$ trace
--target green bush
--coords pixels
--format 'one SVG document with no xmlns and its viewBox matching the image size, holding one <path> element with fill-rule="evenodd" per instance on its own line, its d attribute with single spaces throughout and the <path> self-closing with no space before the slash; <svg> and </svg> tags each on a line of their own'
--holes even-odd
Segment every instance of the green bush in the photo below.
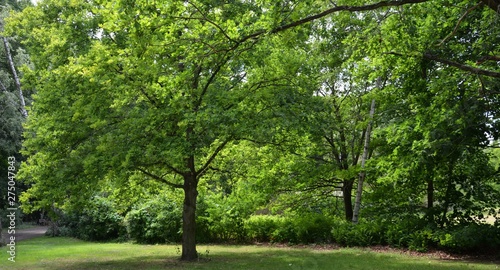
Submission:
<svg viewBox="0 0 500 270">
<path fill-rule="evenodd" d="M 220 207 L 212 208 L 208 209 L 209 215 L 212 221 L 210 224 L 210 229 L 211 233 L 217 240 L 222 241 L 240 241 L 244 240 L 245 236 L 244 229 L 244 221 L 242 214 L 237 207 L 226 205 L 221 205 Z"/>
<path fill-rule="evenodd" d="M 269 241 L 273 242 L 297 244 L 302 243 L 321 243 L 330 242 L 332 238 L 330 232 L 332 224 L 332 218 L 319 214 L 313 213 L 303 214 L 304 215 L 274 216 L 266 215 L 256 216 L 252 216 L 244 221 L 244 226 L 246 233 L 247 239 L 251 241 Z"/>
<path fill-rule="evenodd" d="M 427 222 L 423 219 L 415 216 L 407 215 L 402 216 L 397 216 L 394 218 L 380 221 L 384 230 L 384 242 L 391 246 L 401 248 L 411 248 L 411 249 L 424 251 L 431 242 L 433 229 L 427 228 Z"/>
<path fill-rule="evenodd" d="M 434 247 L 438 245 L 434 236 L 434 233 L 430 228 L 428 228 L 420 230 L 413 232 L 409 237 L 408 249 L 413 250 L 420 252 L 426 252 L 430 247 Z"/>
<path fill-rule="evenodd" d="M 392 223 L 394 224 L 388 226 L 384 237 L 387 244 L 393 247 L 403 248 L 404 247 L 408 247 L 411 238 L 410 237 L 411 232 L 404 226 L 402 224 L 398 223 Z"/>
<path fill-rule="evenodd" d="M 335 219 L 335 221 L 331 232 L 334 242 L 344 246 L 366 246 L 384 244 L 384 227 L 379 223 L 374 221 L 370 222 L 364 220 L 360 220 L 358 224 L 353 224 L 352 222 L 341 219 Z"/>
<path fill-rule="evenodd" d="M 208 214 L 207 210 L 208 206 L 206 202 L 203 200 L 199 200 L 197 204 L 196 217 L 196 239 L 197 243 L 205 243 L 216 242 L 215 238 L 212 234 L 210 230 L 210 224 L 211 220 Z"/>
<path fill-rule="evenodd" d="M 500 252 L 500 227 L 486 224 L 478 224 L 472 223 L 457 226 L 441 232 L 439 236 L 439 246 L 443 249 L 454 252 L 465 253 L 481 253 Z"/>
<path fill-rule="evenodd" d="M 333 225 L 333 221 L 331 217 L 320 214 L 314 213 L 309 213 L 293 217 L 293 221 L 295 229 L 297 241 L 300 243 L 322 243 L 331 242 L 332 238 L 331 233 L 331 229 Z"/>
<path fill-rule="evenodd" d="M 146 243 L 150 244 L 172 242 L 179 242 L 181 238 L 181 225 L 182 209 L 180 204 L 171 198 L 163 197 L 157 197 L 159 198 L 152 199 L 136 207 L 127 214 L 125 220 L 129 237 L 139 243 Z"/>
<path fill-rule="evenodd" d="M 277 230 L 282 224 L 283 217 L 265 215 L 255 215 L 250 217 L 244 221 L 244 226 L 247 237 L 248 240 L 252 241 L 265 242 L 270 242 L 273 238 L 273 232 Z"/>
<path fill-rule="evenodd" d="M 214 195 L 210 196 L 199 196 L 197 214 L 197 240 L 203 242 L 243 242 L 246 238 L 244 226 L 244 220 L 250 215 L 243 205 L 238 203 L 236 198 L 230 197 L 225 197 L 221 195 Z"/>
<path fill-rule="evenodd" d="M 61 219 L 57 222 L 58 226 L 54 235 L 51 231 L 50 235 L 72 236 L 83 240 L 96 241 L 109 241 L 121 237 L 126 234 L 122 216 L 118 214 L 112 204 L 112 202 L 105 198 L 101 197 L 94 197 L 93 201 L 81 209 L 73 209 L 63 213 Z"/>
<path fill-rule="evenodd" d="M 271 235 L 271 240 L 272 242 L 283 243 L 288 243 L 295 244 L 299 243 L 297 236 L 295 224 L 291 218 L 287 217 L 288 218 L 284 218 L 280 219 L 277 225 L 277 229 L 272 232 Z"/>
</svg>

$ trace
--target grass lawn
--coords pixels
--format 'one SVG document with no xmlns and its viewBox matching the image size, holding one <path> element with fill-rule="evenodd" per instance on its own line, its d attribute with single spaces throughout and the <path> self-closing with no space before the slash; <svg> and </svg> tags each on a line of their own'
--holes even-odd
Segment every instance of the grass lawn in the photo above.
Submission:
<svg viewBox="0 0 500 270">
<path fill-rule="evenodd" d="M 304 269 L 310 270 L 319 269 L 423 269 L 500 269 L 500 264 L 487 263 L 448 261 L 424 257 L 413 257 L 397 253 L 379 253 L 366 250 L 349 248 L 332 250 L 315 250 L 307 248 L 282 248 L 263 246 L 249 246 L 199 245 L 198 249 L 202 258 L 199 262 L 191 263 L 178 262 L 180 245 L 139 245 L 127 243 L 91 243 L 69 238 L 58 238 L 42 237 L 19 242 L 16 246 L 16 262 L 8 261 L 7 247 L 1 247 L 0 269 L 25 269 L 29 270 L 42 269 L 60 270 L 75 269 L 186 269 L 270 269 L 274 270 L 285 269 L 289 270 Z"/>
</svg>

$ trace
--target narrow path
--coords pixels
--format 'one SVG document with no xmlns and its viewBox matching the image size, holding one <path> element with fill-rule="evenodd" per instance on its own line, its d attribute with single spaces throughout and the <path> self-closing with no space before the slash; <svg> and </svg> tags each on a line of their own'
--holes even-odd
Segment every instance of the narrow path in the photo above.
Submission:
<svg viewBox="0 0 500 270">
<path fill-rule="evenodd" d="M 31 228 L 15 230 L 15 238 L 16 242 L 37 237 L 43 236 L 49 227 L 47 226 L 39 226 Z M 9 235 L 8 233 L 6 229 L 2 234 L 3 234 L 4 239 L 8 244 L 8 238 L 13 235 Z"/>
</svg>

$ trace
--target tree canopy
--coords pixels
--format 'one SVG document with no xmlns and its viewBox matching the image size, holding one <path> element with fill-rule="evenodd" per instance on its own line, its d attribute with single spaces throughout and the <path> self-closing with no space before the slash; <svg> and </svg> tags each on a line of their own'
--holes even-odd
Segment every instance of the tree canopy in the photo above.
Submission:
<svg viewBox="0 0 500 270">
<path fill-rule="evenodd" d="M 485 209 L 494 210 L 500 203 L 493 195 L 499 192 L 492 184 L 499 179 L 484 149 L 498 139 L 498 76 L 498 2 L 490 0 L 478 2 L 438 0 L 351 1 L 206 1 L 71 1 L 45 0 L 10 16 L 5 34 L 21 41 L 34 65 L 23 68 L 23 85 L 28 89 L 36 89 L 25 128 L 24 153 L 28 158 L 19 176 L 32 187 L 23 196 L 24 208 L 64 208 L 85 203 L 108 185 L 121 186 L 141 177 L 184 192 L 182 216 L 182 260 L 193 260 L 197 257 L 195 232 L 198 195 L 214 187 L 231 185 L 209 180 L 216 174 L 220 182 L 232 178 L 223 172 L 236 170 L 235 162 L 244 162 L 234 149 L 270 156 L 252 161 L 255 167 L 242 169 L 241 173 L 256 177 L 255 186 L 281 195 L 265 197 L 275 202 L 292 197 L 343 197 L 345 218 L 352 219 L 352 190 L 358 177 L 372 99 L 380 104 L 374 119 L 375 131 L 368 167 L 370 199 L 380 207 L 392 186 L 399 186 L 389 203 L 405 207 L 416 206 L 424 197 L 427 204 L 425 214 L 430 224 L 443 225 Z M 274 179 L 267 183 L 261 179 Z"/>
</svg>

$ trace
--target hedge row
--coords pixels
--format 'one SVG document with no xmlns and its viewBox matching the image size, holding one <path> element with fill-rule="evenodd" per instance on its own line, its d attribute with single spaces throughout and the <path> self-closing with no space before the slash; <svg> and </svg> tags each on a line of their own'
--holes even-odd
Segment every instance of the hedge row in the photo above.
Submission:
<svg viewBox="0 0 500 270">
<path fill-rule="evenodd" d="M 245 227 L 248 239 L 254 241 L 265 241 L 298 244 L 299 243 L 336 243 L 343 246 L 362 246 L 389 245 L 394 247 L 405 248 L 422 252 L 432 248 L 459 253 L 491 253 L 500 251 L 500 227 L 488 224 L 477 224 L 473 223 L 458 225 L 444 229 L 432 228 L 415 228 L 416 222 L 411 222 L 400 220 L 385 221 L 381 220 L 363 221 L 356 225 L 338 218 L 331 218 L 319 215 L 312 214 L 288 218 L 272 216 L 253 216 L 245 221 Z"/>
<path fill-rule="evenodd" d="M 320 243 L 336 243 L 343 246 L 360 246 L 387 245 L 421 251 L 434 248 L 456 252 L 485 252 L 500 251 L 500 227 L 486 224 L 465 224 L 445 229 L 418 227 L 419 222 L 410 220 L 362 220 L 359 224 L 355 225 L 340 218 L 330 217 L 315 213 L 284 216 L 258 215 L 242 218 L 237 211 L 214 211 L 212 218 L 205 215 L 198 215 L 197 242 L 271 242 L 297 244 Z M 96 200 L 93 204 L 93 209 L 86 209 L 66 215 L 61 222 L 60 233 L 87 240 L 102 241 L 119 238 L 132 240 L 141 243 L 158 243 L 179 242 L 181 238 L 181 208 L 176 202 L 165 200 L 152 200 L 130 211 L 126 217 L 119 216 L 105 200 Z"/>
</svg>

